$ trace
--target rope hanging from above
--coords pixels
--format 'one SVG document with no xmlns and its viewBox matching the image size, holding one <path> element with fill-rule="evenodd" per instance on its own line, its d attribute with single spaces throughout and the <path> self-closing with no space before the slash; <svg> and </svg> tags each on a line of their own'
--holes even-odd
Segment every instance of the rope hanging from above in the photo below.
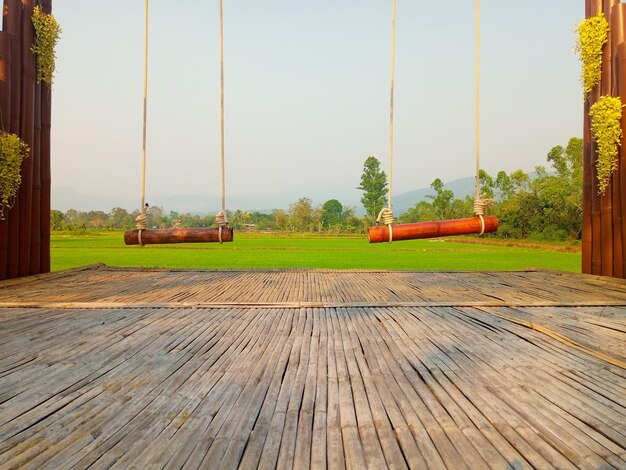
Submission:
<svg viewBox="0 0 626 470">
<path fill-rule="evenodd" d="M 393 161 L 394 113 L 394 98 L 395 76 L 395 43 L 396 21 L 396 0 L 392 0 L 392 25 L 391 58 L 390 91 L 390 109 L 389 132 L 389 167 L 388 190 L 388 205 L 380 211 L 376 221 L 378 224 L 382 223 L 388 226 L 389 238 L 389 243 L 393 242 L 393 231 L 394 215 L 392 209 L 392 189 Z"/>
<path fill-rule="evenodd" d="M 481 222 L 481 231 L 478 236 L 484 235 L 485 231 L 485 222 L 484 217 L 486 208 L 492 208 L 495 201 L 491 198 L 483 198 L 485 199 L 479 197 L 478 199 L 475 199 L 473 208 L 474 214 L 480 218 Z"/>
<path fill-rule="evenodd" d="M 220 0 L 219 6 L 220 28 L 220 99 L 221 121 L 221 188 L 222 192 L 221 197 L 221 201 L 222 205 L 220 214 L 218 212 L 219 220 L 216 216 L 216 221 L 220 227 L 228 225 L 228 221 L 226 217 L 225 188 L 225 126 L 224 83 L 224 65 L 223 42 L 223 0 Z"/>
<path fill-rule="evenodd" d="M 494 233 L 498 227 L 498 219 L 494 216 L 485 216 L 486 209 L 493 206 L 493 200 L 480 194 L 481 186 L 480 182 L 479 97 L 479 0 L 475 0 L 476 15 L 475 20 L 475 37 L 476 53 L 475 62 L 476 144 L 476 172 L 474 210 L 475 217 L 460 219 L 398 224 L 394 226 L 394 217 L 392 208 L 393 132 L 395 48 L 396 13 L 396 0 L 392 0 L 392 36 L 391 59 L 390 112 L 389 143 L 389 167 L 388 204 L 378 214 L 376 226 L 368 227 L 368 237 L 370 243 L 390 242 L 394 241 L 394 231 L 396 240 L 406 240 L 456 235 Z"/>
<path fill-rule="evenodd" d="M 476 166 L 475 185 L 475 197 L 473 209 L 475 216 L 479 217 L 481 221 L 481 231 L 479 237 L 485 234 L 485 222 L 484 217 L 486 208 L 492 208 L 494 203 L 493 199 L 489 198 L 484 198 L 480 193 L 481 186 L 480 181 L 480 9 L 479 0 L 475 0 L 475 162 Z"/>
<path fill-rule="evenodd" d="M 148 65 L 149 51 L 148 47 L 149 29 L 149 0 L 144 0 L 144 61 L 143 104 L 143 125 L 141 187 L 141 212 L 136 218 L 136 230 L 125 232 L 125 244 L 138 244 L 142 246 L 146 243 L 177 243 L 219 241 L 220 243 L 233 240 L 233 231 L 228 226 L 225 199 L 225 148 L 224 90 L 223 30 L 223 0 L 219 1 L 220 43 L 221 87 L 220 86 L 221 101 L 221 210 L 216 216 L 217 231 L 214 227 L 187 229 L 176 228 L 172 230 L 163 229 L 155 230 L 148 230 L 148 220 L 147 209 L 148 205 L 145 201 L 146 189 L 147 134 L 148 71 Z"/>
<path fill-rule="evenodd" d="M 143 246 L 142 237 L 142 231 L 148 229 L 148 220 L 146 212 L 145 193 L 147 150 L 147 110 L 148 88 L 148 57 L 149 9 L 148 0 L 145 0 L 144 5 L 144 72 L 143 95 L 143 124 L 142 147 L 142 170 L 141 193 L 141 212 L 136 219 L 138 234 L 139 245 Z"/>
</svg>

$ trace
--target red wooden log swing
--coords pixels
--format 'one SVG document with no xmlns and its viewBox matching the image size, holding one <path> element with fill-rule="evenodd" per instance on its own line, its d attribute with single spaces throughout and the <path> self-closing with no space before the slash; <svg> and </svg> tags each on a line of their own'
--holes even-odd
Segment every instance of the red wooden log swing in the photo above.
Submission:
<svg viewBox="0 0 626 470">
<path fill-rule="evenodd" d="M 156 229 L 136 230 L 126 231 L 124 235 L 125 245 L 165 244 L 178 243 L 227 242 L 232 242 L 234 234 L 231 227 L 225 226 L 223 227 L 176 228 L 172 229 Z"/>
<path fill-rule="evenodd" d="M 479 0 L 475 1 L 475 100 L 476 134 L 476 188 L 474 208 L 475 217 L 452 220 L 446 220 L 394 225 L 391 207 L 391 191 L 393 160 L 393 132 L 395 45 L 396 1 L 392 0 L 392 27 L 390 115 L 389 150 L 389 173 L 388 206 L 380 212 L 377 223 L 383 221 L 383 225 L 379 225 L 368 228 L 368 238 L 370 243 L 375 243 L 427 238 L 456 235 L 475 234 L 481 235 L 497 231 L 498 227 L 498 219 L 494 216 L 484 216 L 485 207 L 491 205 L 492 200 L 481 199 L 480 190 L 479 138 Z"/>
<path fill-rule="evenodd" d="M 222 195 L 222 209 L 216 216 L 217 227 L 180 228 L 166 229 L 148 229 L 148 220 L 146 210 L 148 206 L 145 201 L 146 152 L 147 142 L 147 111 L 148 69 L 148 34 L 149 30 L 148 15 L 149 11 L 148 0 L 144 0 L 144 79 L 143 124 L 142 167 L 141 212 L 137 219 L 137 229 L 124 232 L 124 240 L 126 245 L 166 244 L 176 243 L 233 242 L 233 229 L 228 224 L 225 205 L 224 138 L 224 72 L 223 49 L 223 0 L 220 0 L 220 53 L 221 75 L 221 169 Z"/>
<path fill-rule="evenodd" d="M 426 222 L 389 225 L 383 225 L 373 226 L 368 228 L 368 238 L 370 243 L 376 243 L 437 237 L 459 235 L 489 233 L 496 232 L 498 228 L 498 219 L 494 216 L 484 216 L 484 231 L 482 231 L 482 224 L 479 217 L 475 217 L 451 220 L 432 221 Z"/>
</svg>

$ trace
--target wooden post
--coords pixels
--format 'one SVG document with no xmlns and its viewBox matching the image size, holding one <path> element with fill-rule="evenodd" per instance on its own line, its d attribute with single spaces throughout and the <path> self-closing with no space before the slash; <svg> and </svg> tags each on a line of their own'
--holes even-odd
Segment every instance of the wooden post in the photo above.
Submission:
<svg viewBox="0 0 626 470">
<path fill-rule="evenodd" d="M 598 190 L 596 164 L 597 156 L 596 147 L 591 136 L 589 111 L 591 106 L 599 100 L 601 87 L 597 86 L 591 92 L 585 102 L 584 111 L 584 132 L 583 183 L 583 272 L 601 275 L 602 268 L 602 239 L 601 204 Z M 585 5 L 586 18 L 594 16 L 603 11 L 603 0 L 586 0 Z"/>
<path fill-rule="evenodd" d="M 29 274 L 40 274 L 41 239 L 41 135 L 41 97 L 42 90 L 41 83 L 35 85 L 35 90 L 33 130 L 33 141 L 31 149 L 32 167 L 32 189 L 31 193 L 32 197 L 30 218 L 31 222 L 31 229 Z"/>
<path fill-rule="evenodd" d="M 41 244 L 40 263 L 39 272 L 43 273 L 50 272 L 50 223 L 51 201 L 51 107 L 52 97 L 51 88 L 46 84 L 41 82 L 41 132 L 40 155 L 41 187 L 40 222 Z M 42 5 L 43 11 L 48 14 L 52 14 L 52 0 L 43 0 Z"/>
<path fill-rule="evenodd" d="M 150 230 L 152 229 L 142 230 L 141 237 L 142 244 L 194 243 L 215 242 L 220 242 L 220 232 L 219 228 L 206 227 L 208 228 L 158 229 Z M 125 231 L 124 240 L 126 245 L 139 245 L 139 230 Z M 234 236 L 232 227 L 222 227 L 221 242 L 232 242 Z"/>
<path fill-rule="evenodd" d="M 605 190 L 604 194 L 599 195 L 600 203 L 600 222 L 601 252 L 601 266 L 600 273 L 605 276 L 613 276 L 614 269 L 613 262 L 613 184 L 613 178 L 611 178 Z M 599 87 L 601 96 L 612 95 L 612 36 L 613 34 L 609 27 L 608 39 L 603 49 L 601 82 Z M 616 4 L 618 0 L 603 0 L 602 10 L 610 27 L 611 21 L 611 12 L 612 6 Z"/>
<path fill-rule="evenodd" d="M 626 151 L 624 137 L 618 152 L 618 168 L 613 177 L 613 275 L 620 278 L 624 278 L 626 273 L 624 259 L 625 254 L 624 247 L 624 222 L 623 211 L 625 207 L 622 203 L 623 193 L 626 189 L 626 185 L 623 156 Z M 621 70 L 620 61 L 620 46 L 626 39 L 626 4 L 618 4 L 611 7 L 611 95 L 621 97 L 622 102 L 626 103 L 626 97 L 621 95 L 620 82 L 626 78 Z M 626 117 L 622 116 L 621 128 L 625 129 Z"/>
<path fill-rule="evenodd" d="M 618 93 L 623 103 L 626 103 L 626 42 L 621 42 L 618 47 Z M 620 153 L 621 157 L 618 169 L 621 187 L 620 198 L 621 211 L 626 210 L 626 135 L 623 135 L 621 149 Z M 622 215 L 621 223 L 622 241 L 621 239 L 622 249 L 622 278 L 626 272 L 626 219 Z M 623 133 L 626 134 L 626 113 L 623 113 L 622 118 L 621 125 Z M 621 5 L 620 7 L 626 7 L 626 5 Z M 620 8 L 623 12 L 624 8 Z"/>
<path fill-rule="evenodd" d="M 392 226 L 392 235 L 393 241 L 428 238 L 457 235 L 474 234 L 480 234 L 481 230 L 481 222 L 479 216 L 470 218 L 425 222 L 405 224 L 397 224 Z M 368 227 L 368 235 L 370 243 L 376 243 L 389 242 L 389 228 L 385 225 Z M 498 219 L 494 216 L 484 216 L 485 226 L 485 233 L 489 233 L 497 231 L 498 227 Z"/>
<path fill-rule="evenodd" d="M 11 43 L 8 28 L 8 18 L 7 20 L 8 6 L 6 0 L 3 2 L 3 14 L 2 19 L 3 29 L 0 33 L 0 119 L 1 129 L 6 131 L 10 129 L 11 91 Z M 7 219 L 0 220 L 0 280 L 8 278 L 8 244 L 9 228 Z"/>
<path fill-rule="evenodd" d="M 8 0 L 7 5 L 7 31 L 10 37 L 11 77 L 11 103 L 9 132 L 14 133 L 19 135 L 20 127 L 22 67 L 22 61 L 20 45 L 21 43 L 21 20 L 22 6 L 20 0 Z M 19 213 L 20 197 L 16 197 L 13 208 L 5 214 L 6 222 L 8 226 L 7 249 L 8 254 L 7 265 L 7 278 L 13 278 L 18 277 L 19 269 Z"/>
<path fill-rule="evenodd" d="M 22 72 L 21 90 L 22 108 L 20 116 L 20 136 L 32 150 L 34 142 L 34 112 L 35 90 L 35 58 L 30 49 L 34 41 L 34 28 L 32 24 L 32 17 L 34 6 L 34 0 L 22 0 L 22 33 L 21 38 Z M 18 277 L 30 275 L 30 263 L 32 231 L 33 169 L 33 162 L 36 157 L 32 151 L 30 158 L 24 159 L 22 165 L 22 180 L 19 191 L 19 252 Z"/>
<path fill-rule="evenodd" d="M 30 50 L 34 40 L 34 27 L 32 23 L 34 0 L 3 0 L 3 21 L 0 33 L 0 121 L 2 130 L 19 136 L 30 147 L 30 156 L 23 162 L 21 171 L 22 181 L 12 208 L 5 212 L 5 220 L 0 221 L 0 279 L 11 278 L 50 271 L 50 123 L 51 119 L 50 90 L 46 84 L 36 84 L 36 70 L 35 57 Z M 45 13 L 51 13 L 52 0 L 38 0 Z"/>
</svg>

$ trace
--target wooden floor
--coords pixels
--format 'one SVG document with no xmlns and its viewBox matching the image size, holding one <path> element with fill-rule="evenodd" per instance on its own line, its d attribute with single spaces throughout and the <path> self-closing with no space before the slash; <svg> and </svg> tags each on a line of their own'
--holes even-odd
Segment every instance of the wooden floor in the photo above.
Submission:
<svg viewBox="0 0 626 470">
<path fill-rule="evenodd" d="M 604 278 L 542 271 L 487 273 L 445 272 L 223 271 L 139 270 L 98 266 L 0 283 L 0 468 L 326 468 L 590 468 L 626 468 L 626 282 Z"/>
</svg>

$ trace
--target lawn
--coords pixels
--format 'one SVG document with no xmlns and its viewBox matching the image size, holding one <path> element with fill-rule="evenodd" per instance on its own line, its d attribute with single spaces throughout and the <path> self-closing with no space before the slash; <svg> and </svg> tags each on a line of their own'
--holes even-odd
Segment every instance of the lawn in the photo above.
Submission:
<svg viewBox="0 0 626 470">
<path fill-rule="evenodd" d="M 576 252 L 565 252 L 528 246 L 516 247 L 499 245 L 467 243 L 440 239 L 404 241 L 390 244 L 369 244 L 366 237 L 299 234 L 293 235 L 279 234 L 235 233 L 235 242 L 221 245 L 216 243 L 176 245 L 124 246 L 123 232 L 107 232 L 81 235 L 53 234 L 51 244 L 52 271 L 55 271 L 102 262 L 111 266 L 219 269 L 260 268 L 384 269 L 395 270 L 517 270 L 535 267 L 580 272 L 581 264 L 581 254 Z"/>
</svg>

